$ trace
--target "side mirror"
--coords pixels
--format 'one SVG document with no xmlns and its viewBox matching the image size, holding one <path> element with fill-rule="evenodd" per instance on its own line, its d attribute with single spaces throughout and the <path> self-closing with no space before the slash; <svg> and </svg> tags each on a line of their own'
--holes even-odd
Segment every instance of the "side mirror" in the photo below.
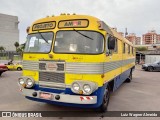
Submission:
<svg viewBox="0 0 160 120">
<path fill-rule="evenodd" d="M 111 36 L 109 36 L 108 41 L 108 49 L 110 50 L 114 50 L 115 48 L 115 44 L 116 38 L 115 38 Z"/>
</svg>

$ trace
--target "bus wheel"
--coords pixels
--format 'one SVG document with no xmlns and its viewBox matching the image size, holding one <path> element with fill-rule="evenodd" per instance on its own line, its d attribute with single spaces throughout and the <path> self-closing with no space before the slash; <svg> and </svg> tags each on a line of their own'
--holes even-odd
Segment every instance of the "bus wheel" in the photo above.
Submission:
<svg viewBox="0 0 160 120">
<path fill-rule="evenodd" d="M 100 108 L 100 112 L 104 112 L 107 111 L 108 106 L 110 97 L 110 94 L 109 85 L 105 90 L 103 98 L 102 106 L 101 104 Z"/>
<path fill-rule="evenodd" d="M 132 79 L 132 69 L 128 78 L 127 78 L 125 82 L 130 83 Z"/>
</svg>

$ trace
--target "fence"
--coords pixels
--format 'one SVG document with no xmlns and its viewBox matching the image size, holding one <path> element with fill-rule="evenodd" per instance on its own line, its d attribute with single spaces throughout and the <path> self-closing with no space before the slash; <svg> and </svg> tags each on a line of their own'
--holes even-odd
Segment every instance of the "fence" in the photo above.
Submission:
<svg viewBox="0 0 160 120">
<path fill-rule="evenodd" d="M 22 60 L 22 55 L 23 54 L 12 51 L 6 51 L 4 52 L 0 52 L 0 60 L 12 60 L 10 59 L 15 60 Z"/>
</svg>

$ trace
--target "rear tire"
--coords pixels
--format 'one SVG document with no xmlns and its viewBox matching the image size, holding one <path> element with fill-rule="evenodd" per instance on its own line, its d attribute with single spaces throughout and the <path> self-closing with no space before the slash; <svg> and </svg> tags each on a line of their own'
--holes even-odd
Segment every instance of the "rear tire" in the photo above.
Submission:
<svg viewBox="0 0 160 120">
<path fill-rule="evenodd" d="M 0 77 L 2 74 L 2 72 L 0 72 Z"/>
<path fill-rule="evenodd" d="M 152 72 L 153 71 L 153 67 L 149 66 L 148 69 L 149 72 Z"/>
<path fill-rule="evenodd" d="M 102 104 L 99 108 L 99 111 L 102 112 L 106 112 L 108 107 L 110 96 L 110 90 L 108 85 L 104 92 L 103 100 Z"/>
</svg>

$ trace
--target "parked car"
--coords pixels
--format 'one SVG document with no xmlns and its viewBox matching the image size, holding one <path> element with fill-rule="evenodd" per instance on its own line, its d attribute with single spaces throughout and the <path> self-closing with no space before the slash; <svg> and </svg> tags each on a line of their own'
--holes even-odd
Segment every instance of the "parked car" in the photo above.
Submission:
<svg viewBox="0 0 160 120">
<path fill-rule="evenodd" d="M 156 62 L 148 64 L 144 64 L 142 65 L 142 69 L 144 69 L 146 71 L 151 71 L 149 72 L 156 71 L 160 71 L 160 61 L 156 61 Z"/>
<path fill-rule="evenodd" d="M 10 70 L 16 70 L 20 71 L 24 68 L 23 67 L 21 63 L 8 63 L 10 64 L 6 64 L 9 71 Z"/>
<path fill-rule="evenodd" d="M 2 73 L 8 70 L 7 66 L 3 64 L 0 64 L 0 75 L 1 77 Z"/>
</svg>

